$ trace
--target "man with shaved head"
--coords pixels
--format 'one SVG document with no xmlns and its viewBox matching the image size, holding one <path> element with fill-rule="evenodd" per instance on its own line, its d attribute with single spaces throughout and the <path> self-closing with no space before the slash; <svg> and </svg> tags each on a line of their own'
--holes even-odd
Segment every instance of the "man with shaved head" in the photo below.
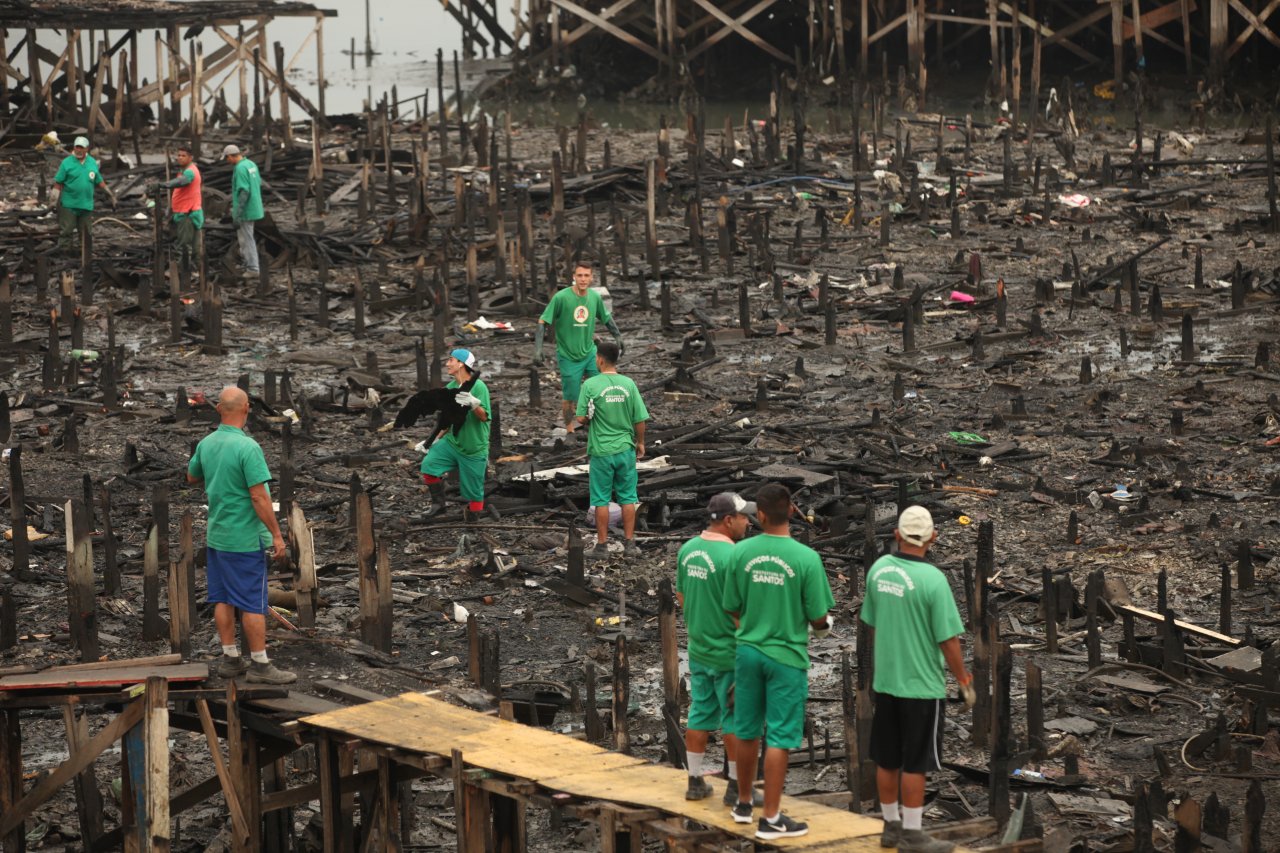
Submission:
<svg viewBox="0 0 1280 853">
<path fill-rule="evenodd" d="M 266 483 L 271 477 L 261 446 L 242 431 L 249 413 L 249 399 L 242 389 L 233 386 L 222 389 L 217 405 L 221 426 L 198 443 L 188 468 L 187 482 L 205 487 L 208 502 L 207 539 L 208 602 L 215 604 L 214 617 L 223 652 L 215 672 L 226 679 L 246 673 L 249 682 L 284 684 L 297 680 L 294 673 L 280 670 L 267 660 L 266 649 L 267 574 L 268 559 L 282 560 L 285 555 L 285 546 Z M 253 662 L 245 663 L 236 641 L 235 610 L 241 611 L 241 622 Z"/>
</svg>

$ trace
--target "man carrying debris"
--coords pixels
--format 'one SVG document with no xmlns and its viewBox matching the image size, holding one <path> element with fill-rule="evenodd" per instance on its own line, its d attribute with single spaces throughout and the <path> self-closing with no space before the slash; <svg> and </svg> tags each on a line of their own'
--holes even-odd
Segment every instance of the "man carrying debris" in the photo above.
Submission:
<svg viewBox="0 0 1280 853">
<path fill-rule="evenodd" d="M 620 332 L 598 291 L 590 287 L 594 277 L 593 266 L 589 260 L 579 260 L 575 266 L 573 284 L 557 292 L 549 302 L 541 316 L 536 330 L 534 365 L 542 365 L 544 358 L 544 335 L 547 324 L 554 327 L 556 350 L 562 388 L 562 418 L 567 427 L 572 423 L 584 376 L 588 378 L 597 374 L 595 336 L 596 323 L 601 320 L 613 336 L 620 357 L 625 350 Z"/>
<path fill-rule="evenodd" d="M 722 800 L 727 807 L 738 803 L 737 742 L 733 732 L 732 698 L 736 645 L 734 620 L 723 609 L 723 593 L 735 543 L 742 540 L 758 507 L 735 493 L 725 492 L 712 497 L 709 504 L 710 523 L 702 533 L 684 544 L 677 556 L 676 595 L 684 612 L 687 627 L 691 701 L 685 740 L 689 779 L 685 799 L 696 800 L 711 796 L 712 790 L 701 774 L 710 731 L 722 730 L 729 780 Z"/>
<path fill-rule="evenodd" d="M 247 279 L 256 279 L 259 275 L 259 260 L 255 237 L 255 223 L 264 217 L 260 175 L 256 164 L 244 156 L 236 145 L 230 144 L 223 149 L 223 156 L 233 167 L 231 194 L 232 220 L 236 227 L 241 258 L 244 269 L 243 276 Z"/>
<path fill-rule="evenodd" d="M 149 195 L 153 195 L 161 188 L 172 188 L 170 203 L 173 228 L 173 250 L 184 265 L 194 264 L 198 259 L 200 250 L 199 237 L 204 225 L 204 216 L 202 206 L 202 180 L 190 146 L 184 143 L 177 150 L 176 159 L 179 171 L 177 175 L 169 181 L 152 183 L 148 188 Z"/>
<path fill-rule="evenodd" d="M 937 537 L 930 512 L 917 504 L 902 511 L 894 534 L 899 553 L 882 556 L 870 568 L 860 619 L 873 629 L 875 706 L 871 735 L 871 754 L 877 765 L 877 783 L 884 821 L 881 845 L 915 853 L 949 853 L 955 845 L 932 837 L 922 830 L 926 773 L 939 769 L 946 693 L 944 662 L 956 679 L 967 708 L 972 708 L 975 698 L 971 675 L 965 669 L 959 635 L 965 630 L 946 577 L 924 558 Z"/>
<path fill-rule="evenodd" d="M 73 153 L 63 159 L 54 177 L 55 188 L 53 202 L 58 210 L 58 221 L 60 232 L 58 243 L 59 250 L 74 254 L 80 251 L 80 231 L 88 232 L 92 225 L 95 195 L 95 187 L 101 186 L 108 196 L 113 209 L 117 206 L 117 199 L 102 177 L 96 159 L 88 154 L 90 142 L 87 137 L 79 136 L 74 139 Z"/>
<path fill-rule="evenodd" d="M 819 639 L 828 636 L 834 620 L 828 612 L 835 603 L 823 564 L 817 552 L 791 538 L 789 520 L 794 508 L 788 488 L 771 482 L 756 493 L 757 519 L 764 532 L 735 545 L 724 591 L 723 609 L 738 620 L 734 693 L 734 731 L 738 741 L 737 768 L 739 779 L 738 802 L 731 813 L 736 823 L 752 822 L 752 790 L 761 735 L 767 731 L 764 764 L 764 811 L 754 835 L 763 840 L 802 836 L 808 832 L 808 826 L 781 813 L 780 803 L 791 750 L 801 746 L 808 690 L 809 630 Z"/>
<path fill-rule="evenodd" d="M 187 482 L 205 487 L 208 502 L 207 539 L 208 601 L 214 604 L 214 620 L 224 652 L 215 670 L 218 675 L 230 679 L 246 672 L 249 682 L 284 684 L 296 681 L 295 673 L 279 670 L 266 655 L 267 572 L 269 559 L 284 560 L 286 547 L 275 515 L 267 483 L 271 476 L 260 445 L 242 431 L 249 414 L 249 396 L 237 386 L 222 389 L 216 406 L 221 422 L 219 428 L 199 442 L 188 466 Z M 241 622 L 253 663 L 245 664 L 236 642 L 235 611 L 241 610 Z"/>
<path fill-rule="evenodd" d="M 634 537 L 638 499 L 636 461 L 644 457 L 645 424 L 649 414 L 638 389 L 631 379 L 618 373 L 615 366 L 622 350 L 618 342 L 601 341 L 592 346 L 598 373 L 583 381 L 577 402 L 576 421 L 569 421 L 568 428 L 571 432 L 580 424 L 588 424 L 588 441 L 590 505 L 595 508 L 597 543 L 592 553 L 598 557 L 607 554 L 609 506 L 615 492 L 621 509 L 624 534 L 624 553 L 633 556 L 638 550 Z"/>
<path fill-rule="evenodd" d="M 441 429 L 421 463 L 420 471 L 431 495 L 432 505 L 427 515 L 436 516 L 445 510 L 445 485 L 443 479 L 450 472 L 457 470 L 461 495 L 468 502 L 463 511 L 464 521 L 471 522 L 485 511 L 484 482 L 489 451 L 491 400 L 486 384 L 480 378 L 475 355 L 466 349 L 454 349 L 445 363 L 445 369 L 451 378 L 445 389 L 459 389 L 454 399 L 457 405 L 469 410 L 460 429 Z M 496 520 L 498 516 L 496 508 L 490 506 L 487 513 Z"/>
</svg>

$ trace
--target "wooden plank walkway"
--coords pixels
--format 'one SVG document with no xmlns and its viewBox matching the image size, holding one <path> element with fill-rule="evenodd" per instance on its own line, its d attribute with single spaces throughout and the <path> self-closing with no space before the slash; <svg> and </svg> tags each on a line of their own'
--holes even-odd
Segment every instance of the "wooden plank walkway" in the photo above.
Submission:
<svg viewBox="0 0 1280 853">
<path fill-rule="evenodd" d="M 685 801 L 686 774 L 681 770 L 652 764 L 640 758 L 619 754 L 571 737 L 485 715 L 413 692 L 397 697 L 303 718 L 299 725 L 324 731 L 332 738 L 350 738 L 387 747 L 397 753 L 412 753 L 449 759 L 454 750 L 460 750 L 466 766 L 533 782 L 548 791 L 660 811 L 671 817 L 686 818 L 730 836 L 752 839 L 755 826 L 735 824 L 717 795 L 704 801 Z M 772 845 L 786 850 L 878 852 L 882 821 L 795 798 L 783 797 L 783 810 L 794 818 L 808 823 L 811 831 L 805 837 L 775 841 Z"/>
</svg>

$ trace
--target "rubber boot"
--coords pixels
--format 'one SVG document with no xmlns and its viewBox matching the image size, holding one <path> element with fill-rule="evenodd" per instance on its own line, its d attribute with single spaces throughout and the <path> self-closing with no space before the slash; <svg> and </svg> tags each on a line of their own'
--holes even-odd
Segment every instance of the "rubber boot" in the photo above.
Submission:
<svg viewBox="0 0 1280 853">
<path fill-rule="evenodd" d="M 446 504 L 445 499 L 445 483 L 442 481 L 427 484 L 431 500 L 431 506 L 425 515 L 429 517 L 437 516 L 445 511 Z"/>
</svg>

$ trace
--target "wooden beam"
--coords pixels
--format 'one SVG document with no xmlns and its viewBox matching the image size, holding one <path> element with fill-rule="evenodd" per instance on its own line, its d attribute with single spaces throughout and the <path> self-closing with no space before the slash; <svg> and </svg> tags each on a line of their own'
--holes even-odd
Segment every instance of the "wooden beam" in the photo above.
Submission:
<svg viewBox="0 0 1280 853">
<path fill-rule="evenodd" d="M 144 709 L 144 718 L 140 724 L 144 731 L 145 750 L 146 806 L 144 815 L 137 815 L 142 828 L 140 853 L 167 853 L 170 849 L 171 824 L 169 806 L 169 766 L 168 683 L 162 675 L 147 678 L 145 694 L 139 699 Z"/>
<path fill-rule="evenodd" d="M 694 3 L 712 15 L 728 28 L 740 35 L 758 48 L 775 57 L 785 64 L 793 64 L 794 60 L 745 27 L 745 21 L 749 19 L 747 15 L 739 19 L 734 19 L 707 0 L 693 0 Z"/>
<path fill-rule="evenodd" d="M 651 46 L 607 20 L 569 0 L 549 0 L 556 6 L 580 17 L 660 62 L 665 62 L 666 58 Z"/>
<path fill-rule="evenodd" d="M 1174 625 L 1186 633 L 1196 636 L 1202 639 L 1234 647 L 1240 646 L 1242 641 L 1209 629 L 1181 620 L 1175 620 Z M 1165 622 L 1163 614 L 1128 605 L 1117 605 L 1116 610 L 1157 624 Z"/>
<path fill-rule="evenodd" d="M 910 12 L 905 12 L 893 19 L 872 34 L 868 38 L 868 44 L 874 43 L 887 35 L 895 29 L 906 23 Z"/>
<path fill-rule="evenodd" d="M 1235 41 L 1227 51 L 1227 58 L 1231 57 L 1243 47 L 1251 31 L 1255 30 L 1274 45 L 1280 46 L 1280 38 L 1264 23 L 1280 4 L 1277 0 L 1272 0 L 1262 12 L 1256 15 L 1238 0 L 1230 0 L 1230 5 L 1248 22 L 1249 26 Z"/>
<path fill-rule="evenodd" d="M 1043 39 L 1042 47 L 1061 42 L 1063 47 L 1090 63 L 1101 63 L 1101 59 L 1087 50 L 1071 42 L 1067 37 L 1088 26 L 1094 21 L 1099 20 L 1108 13 L 1108 9 L 1102 9 L 1084 17 L 1056 32 L 1045 25 L 1035 20 L 1025 13 L 1019 12 L 1018 19 L 1023 25 L 1038 29 Z M 999 10 L 1007 14 L 1012 14 L 1013 8 L 1007 3 L 1003 2 L 998 5 Z"/>
<path fill-rule="evenodd" d="M 249 831 L 239 797 L 236 791 L 223 758 L 219 742 L 207 701 L 201 698 L 196 704 L 202 726 L 214 764 L 215 774 L 222 791 L 231 816 L 233 827 L 238 844 L 248 843 Z"/>
<path fill-rule="evenodd" d="M 80 752 L 73 754 L 40 780 L 27 794 L 0 817 L 0 838 L 4 837 L 21 824 L 27 816 L 47 801 L 92 762 L 108 747 L 144 718 L 145 700 L 139 699 L 129 704 L 122 712 L 95 735 Z"/>
<path fill-rule="evenodd" d="M 688 59 L 691 60 L 726 38 L 734 32 L 731 28 L 723 28 L 709 36 L 696 48 L 688 54 Z M 752 19 L 773 6 L 776 0 L 760 0 L 742 15 L 735 19 L 739 25 L 744 25 Z M 787 59 L 788 64 L 792 63 L 792 59 Z"/>
</svg>

